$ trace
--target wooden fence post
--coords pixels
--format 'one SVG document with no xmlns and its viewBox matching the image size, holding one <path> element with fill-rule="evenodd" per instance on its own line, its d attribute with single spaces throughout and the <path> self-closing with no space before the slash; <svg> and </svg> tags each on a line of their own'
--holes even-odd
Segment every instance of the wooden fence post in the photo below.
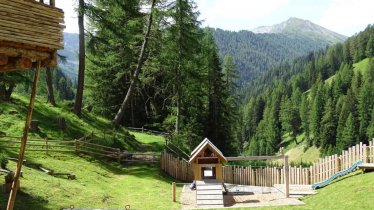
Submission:
<svg viewBox="0 0 374 210">
<path fill-rule="evenodd" d="M 74 140 L 75 146 L 75 153 L 78 153 L 78 144 L 77 139 Z"/>
<path fill-rule="evenodd" d="M 173 202 L 176 202 L 176 183 L 174 182 L 172 182 L 172 198 Z"/>
<path fill-rule="evenodd" d="M 365 145 L 367 144 L 363 144 L 363 162 L 365 163 L 369 163 L 368 149 L 370 149 Z"/>
<path fill-rule="evenodd" d="M 118 147 L 117 153 L 118 157 L 118 163 L 121 163 L 121 151 Z"/>
<path fill-rule="evenodd" d="M 284 180 L 285 184 L 285 190 L 286 198 L 289 198 L 289 170 L 288 159 L 288 155 L 284 155 L 284 166 L 285 174 L 284 172 L 285 176 Z"/>
<path fill-rule="evenodd" d="M 48 139 L 46 136 L 45 141 L 46 155 L 48 155 Z"/>
</svg>

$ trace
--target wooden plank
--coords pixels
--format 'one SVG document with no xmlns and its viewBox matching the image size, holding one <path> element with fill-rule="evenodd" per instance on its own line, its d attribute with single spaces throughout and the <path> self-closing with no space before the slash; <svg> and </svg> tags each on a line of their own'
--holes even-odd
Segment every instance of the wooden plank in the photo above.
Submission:
<svg viewBox="0 0 374 210">
<path fill-rule="evenodd" d="M 196 193 L 198 195 L 222 195 L 222 190 L 197 190 Z"/>
<path fill-rule="evenodd" d="M 242 157 L 226 157 L 227 160 L 230 161 L 248 160 L 264 160 L 277 159 L 281 159 L 283 158 L 282 154 L 281 156 L 258 156 Z"/>
<path fill-rule="evenodd" d="M 222 205 L 201 205 L 198 207 L 205 208 L 211 208 L 215 209 L 216 208 L 221 208 L 225 206 Z"/>
<path fill-rule="evenodd" d="M 39 13 L 45 16 L 45 17 L 53 19 L 54 18 L 64 18 L 64 14 L 62 10 L 58 8 L 54 7 L 51 7 L 45 4 L 40 4 L 34 1 L 30 2 L 21 0 L 14 0 L 10 1 L 4 0 L 0 0 L 0 4 L 3 6 L 8 4 L 11 8 L 22 9 L 28 11 L 28 12 Z"/>
<path fill-rule="evenodd" d="M 222 186 L 220 185 L 197 185 L 197 190 L 222 190 Z"/>
<path fill-rule="evenodd" d="M 223 198 L 222 193 L 220 194 L 199 194 L 198 199 L 201 200 L 214 200 L 221 199 Z"/>
<path fill-rule="evenodd" d="M 221 199 L 219 200 L 198 200 L 196 201 L 197 205 L 223 205 L 223 200 Z"/>
</svg>

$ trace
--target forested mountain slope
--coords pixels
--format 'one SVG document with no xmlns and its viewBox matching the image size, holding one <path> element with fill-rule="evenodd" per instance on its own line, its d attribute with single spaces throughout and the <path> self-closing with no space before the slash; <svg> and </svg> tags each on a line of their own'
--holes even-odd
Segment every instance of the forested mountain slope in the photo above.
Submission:
<svg viewBox="0 0 374 210">
<path fill-rule="evenodd" d="M 374 137 L 374 58 L 374 25 L 369 25 L 364 31 L 348 39 L 344 43 L 340 43 L 326 49 L 298 58 L 294 62 L 275 67 L 243 90 L 246 101 L 241 111 L 243 118 L 241 133 L 242 139 L 247 145 L 246 152 L 253 155 L 266 154 L 271 154 L 279 150 L 282 140 L 289 135 L 298 143 L 297 135 L 302 134 L 308 146 L 315 146 L 320 148 L 323 154 L 337 153 L 346 148 L 358 142 L 364 142 Z"/>
<path fill-rule="evenodd" d="M 257 78 L 262 75 L 265 71 L 274 66 L 286 61 L 291 61 L 296 58 L 306 54 L 312 51 L 323 49 L 327 46 L 345 40 L 344 36 L 330 31 L 308 21 L 294 18 L 292 18 L 282 23 L 283 30 L 269 31 L 271 33 L 261 33 L 257 34 L 250 31 L 238 31 L 240 32 L 225 31 L 221 29 L 215 29 L 213 32 L 214 37 L 221 56 L 228 55 L 233 57 L 238 69 L 239 75 L 239 81 L 242 85 L 249 81 Z"/>
<path fill-rule="evenodd" d="M 66 62 L 60 63 L 58 65 L 59 67 L 66 76 L 74 82 L 75 82 L 77 78 L 78 64 L 78 51 L 79 45 L 78 41 L 79 35 L 75 33 L 64 33 L 64 49 L 58 51 L 58 54 L 66 57 Z"/>
</svg>

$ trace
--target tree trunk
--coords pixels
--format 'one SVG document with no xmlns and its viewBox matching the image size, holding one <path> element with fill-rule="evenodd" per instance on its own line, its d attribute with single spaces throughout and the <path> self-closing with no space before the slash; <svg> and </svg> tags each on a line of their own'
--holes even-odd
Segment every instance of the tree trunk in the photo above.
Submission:
<svg viewBox="0 0 374 210">
<path fill-rule="evenodd" d="M 0 101 L 10 101 L 10 99 L 15 87 L 15 83 L 11 81 L 4 79 L 2 75 L 0 75 L 0 82 L 1 80 L 3 84 L 0 84 Z M 8 83 L 8 87 L 7 89 L 7 85 Z"/>
<path fill-rule="evenodd" d="M 179 32 L 178 43 L 179 47 L 178 52 L 178 66 L 176 72 L 176 92 L 177 96 L 176 113 L 175 132 L 177 134 L 179 133 L 180 123 L 181 99 L 182 95 L 181 84 L 181 73 L 182 49 L 182 41 L 183 41 L 181 24 L 182 22 L 182 13 L 181 8 L 182 8 L 180 0 L 178 0 L 179 12 Z"/>
<path fill-rule="evenodd" d="M 84 0 L 79 0 L 78 12 L 78 16 L 79 36 L 79 67 L 78 80 L 76 98 L 74 108 L 75 113 L 79 116 L 81 115 L 82 104 L 83 96 L 84 83 L 85 59 L 85 48 L 84 27 Z"/>
<path fill-rule="evenodd" d="M 141 49 L 138 59 L 136 68 L 128 90 L 124 100 L 121 105 L 121 106 L 116 115 L 113 121 L 114 124 L 117 125 L 119 124 L 124 116 L 126 108 L 131 99 L 136 82 L 138 80 L 138 76 L 144 63 L 144 60 L 145 50 L 147 46 L 150 33 L 153 19 L 153 11 L 155 3 L 156 0 L 152 0 L 152 4 L 150 13 L 148 21 L 147 29 L 144 35 L 144 38 Z"/>
<path fill-rule="evenodd" d="M 50 68 L 46 68 L 46 78 L 47 94 L 47 103 L 49 103 L 53 105 L 54 106 L 56 106 L 54 95 L 53 87 L 52 82 L 52 75 L 51 70 Z"/>
</svg>

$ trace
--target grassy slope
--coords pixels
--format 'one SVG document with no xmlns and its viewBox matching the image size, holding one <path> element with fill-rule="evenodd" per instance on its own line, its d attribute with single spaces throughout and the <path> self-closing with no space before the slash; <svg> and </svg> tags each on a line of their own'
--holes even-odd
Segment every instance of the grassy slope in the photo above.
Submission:
<svg viewBox="0 0 374 210">
<path fill-rule="evenodd" d="M 361 62 L 355 63 L 353 65 L 354 72 L 359 72 L 363 75 L 365 76 L 366 73 L 368 69 L 369 65 L 369 58 L 364 58 L 366 59 L 359 61 Z M 331 84 L 332 81 L 335 77 L 335 75 L 334 75 L 324 81 L 326 82 L 324 83 Z"/>
<path fill-rule="evenodd" d="M 111 121 L 98 116 L 83 110 L 81 118 L 77 117 L 67 105 L 59 105 L 58 107 L 54 107 L 46 103 L 44 98 L 37 98 L 33 114 L 33 120 L 39 120 L 39 131 L 35 132 L 29 132 L 29 138 L 43 138 L 72 139 L 76 139 L 91 133 L 93 132 L 95 137 L 95 142 L 100 142 L 105 145 L 112 146 L 114 138 L 122 140 L 125 148 L 130 151 L 134 151 L 140 143 L 135 141 L 135 137 L 131 135 L 124 129 L 114 129 Z M 29 100 L 27 96 L 17 94 L 13 94 L 11 102 L 5 103 L 0 103 L 0 131 L 5 133 L 9 136 L 21 136 L 23 131 Z M 63 131 L 57 127 L 57 118 L 64 117 L 67 125 L 67 128 Z"/>
<path fill-rule="evenodd" d="M 18 194 L 17 199 L 16 209 L 59 209 L 63 207 L 69 207 L 72 203 L 75 207 L 86 208 L 124 208 L 124 206 L 130 204 L 133 209 L 177 209 L 177 204 L 171 202 L 170 195 L 170 186 L 171 180 L 160 171 L 158 167 L 149 165 L 125 166 L 121 166 L 104 163 L 100 161 L 82 157 L 69 156 L 56 158 L 47 156 L 33 157 L 28 156 L 28 160 L 39 163 L 61 172 L 73 172 L 77 175 L 77 180 L 69 180 L 64 177 L 53 177 L 33 168 L 27 167 L 23 167 L 23 178 L 21 178 L 21 193 Z M 1 203 L 6 204 L 7 194 L 1 194 Z M 15 163 L 10 163 L 8 168 L 15 169 Z M 2 178 L 1 185 L 4 179 Z"/>
<path fill-rule="evenodd" d="M 352 210 L 373 209 L 372 205 L 373 205 L 372 200 L 374 196 L 374 173 L 369 173 L 362 175 L 359 171 L 341 178 L 333 183 L 324 188 L 320 189 L 316 195 L 307 196 L 302 199 L 305 205 L 299 206 L 289 206 L 269 207 L 255 208 L 261 210 Z M 236 210 L 252 209 L 253 208 L 232 208 Z"/>
<path fill-rule="evenodd" d="M 26 153 L 27 161 L 43 164 L 46 167 L 53 169 L 57 172 L 72 172 L 77 176 L 77 180 L 69 180 L 64 177 L 52 177 L 34 168 L 27 166 L 23 168 L 23 178 L 21 178 L 21 192 L 17 195 L 16 209 L 58 209 L 72 205 L 81 208 L 124 208 L 125 205 L 131 205 L 131 209 L 158 209 L 162 210 L 173 209 L 179 209 L 179 204 L 171 202 L 170 193 L 170 184 L 172 180 L 161 171 L 157 165 L 140 165 L 124 166 L 111 162 L 104 162 L 87 156 L 61 155 L 48 156 L 41 153 Z M 155 137 L 152 143 L 161 144 L 165 141 L 162 137 L 135 133 L 139 142 L 148 142 Z M 1 206 L 5 205 L 7 198 L 7 194 L 0 194 Z M 8 168 L 14 170 L 17 165 L 12 162 L 8 164 Z M 16 152 L 8 151 L 9 156 L 16 157 Z M 1 185 L 4 181 L 3 174 L 1 174 L 0 181 Z"/>
<path fill-rule="evenodd" d="M 305 140 L 303 142 L 304 134 L 300 135 L 298 135 L 297 138 L 298 144 L 288 136 L 284 135 L 284 140 L 282 141 L 282 145 L 285 149 L 285 153 L 289 156 L 289 161 L 292 163 L 298 164 L 302 162 L 303 163 L 311 163 L 319 159 L 320 152 L 319 149 L 313 146 L 305 150 L 306 144 Z"/>
<path fill-rule="evenodd" d="M 179 209 L 179 204 L 171 202 L 170 195 L 170 184 L 172 180 L 161 171 L 157 165 L 140 165 L 124 166 L 110 162 L 105 162 L 86 156 L 79 156 L 64 154 L 53 154 L 49 156 L 42 153 L 26 152 L 26 158 L 28 162 L 39 163 L 58 172 L 72 172 L 77 176 L 77 180 L 69 180 L 65 177 L 53 177 L 29 166 L 23 166 L 23 178 L 21 178 L 21 191 L 17 194 L 16 209 L 29 209 L 33 210 L 58 209 L 72 205 L 76 207 L 105 208 L 122 208 L 126 205 L 131 205 L 131 209 L 158 209 L 162 210 L 173 209 Z M 106 141 L 111 141 L 113 135 L 107 133 L 113 130 L 110 121 L 83 111 L 83 117 L 79 118 L 74 115 L 69 108 L 63 106 L 53 107 L 45 103 L 43 98 L 38 98 L 41 100 L 36 100 L 33 118 L 40 121 L 40 132 L 30 133 L 32 137 L 42 137 L 71 139 L 80 137 L 94 131 L 96 136 L 103 138 L 106 131 Z M 28 97 L 15 94 L 11 103 L 0 104 L 0 131 L 12 136 L 21 136 L 28 102 Z M 115 137 L 124 139 L 126 143 L 126 149 L 130 151 L 155 152 L 162 151 L 165 139 L 161 136 L 157 136 L 140 133 L 130 132 L 135 136 L 136 140 L 123 130 L 115 130 Z M 65 117 L 68 126 L 66 131 L 59 130 L 54 122 L 58 116 Z M 6 206 L 8 194 L 0 193 L 0 206 Z M 17 152 L 13 150 L 4 150 L 9 157 L 17 157 Z M 17 165 L 13 162 L 9 162 L 8 168 L 13 171 Z M 4 174 L 0 173 L 0 184 L 4 184 Z"/>
</svg>

